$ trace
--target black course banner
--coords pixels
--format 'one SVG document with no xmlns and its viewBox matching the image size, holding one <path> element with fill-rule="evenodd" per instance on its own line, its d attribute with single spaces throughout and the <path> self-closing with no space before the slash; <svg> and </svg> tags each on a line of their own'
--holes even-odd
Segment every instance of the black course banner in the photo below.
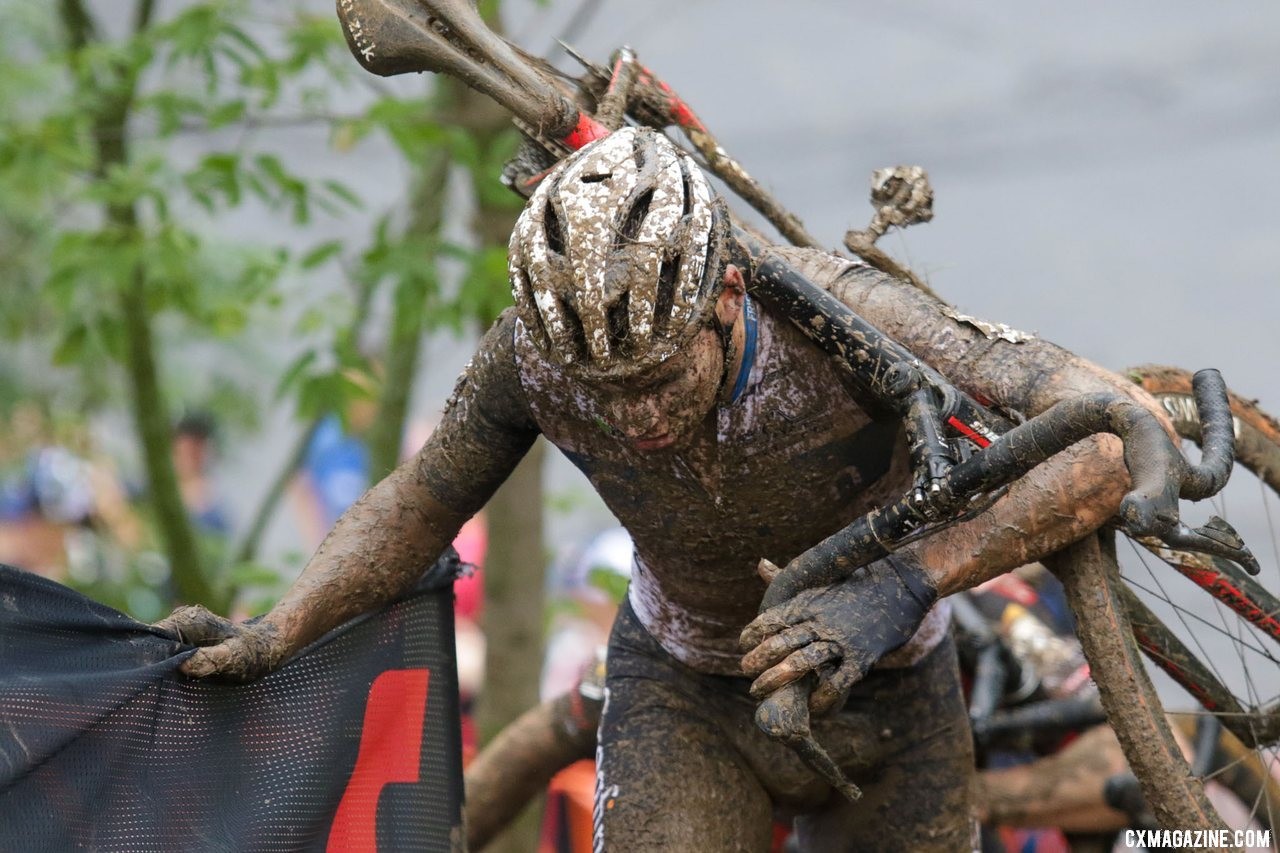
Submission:
<svg viewBox="0 0 1280 853">
<path fill-rule="evenodd" d="M 277 672 L 250 685 L 229 685 L 190 681 L 176 670 L 194 648 L 49 580 L 0 565 L 0 851 L 119 851 L 125 853 L 188 851 L 447 851 L 460 848 L 462 796 L 451 582 L 456 554 L 438 563 L 419 590 L 377 614 L 354 620 L 319 640 Z"/>
</svg>

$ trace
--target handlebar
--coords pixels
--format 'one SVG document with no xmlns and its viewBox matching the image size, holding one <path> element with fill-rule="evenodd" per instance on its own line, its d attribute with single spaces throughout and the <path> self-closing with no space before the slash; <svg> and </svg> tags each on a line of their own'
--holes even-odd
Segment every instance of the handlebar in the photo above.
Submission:
<svg viewBox="0 0 1280 853">
<path fill-rule="evenodd" d="M 1118 393 L 1095 393 L 1063 401 L 1031 420 L 1012 429 L 981 452 L 956 465 L 936 482 L 937 490 L 924 494 L 927 505 L 922 507 L 912 492 L 886 507 L 861 517 L 793 560 L 770 584 L 761 606 L 762 611 L 787 601 L 803 590 L 840 581 L 861 567 L 884 556 L 926 520 L 931 507 L 963 508 L 966 496 L 980 494 L 1015 481 L 1052 456 L 1095 433 L 1108 432 L 1121 437 L 1133 487 L 1121 503 L 1119 515 L 1123 529 L 1132 536 L 1154 536 L 1179 547 L 1189 546 L 1233 559 L 1255 575 L 1259 565 L 1244 545 L 1225 542 L 1218 531 L 1192 531 L 1179 521 L 1177 504 L 1190 468 L 1156 418 L 1145 407 Z M 1233 443 L 1228 435 L 1226 453 L 1231 454 Z"/>
</svg>

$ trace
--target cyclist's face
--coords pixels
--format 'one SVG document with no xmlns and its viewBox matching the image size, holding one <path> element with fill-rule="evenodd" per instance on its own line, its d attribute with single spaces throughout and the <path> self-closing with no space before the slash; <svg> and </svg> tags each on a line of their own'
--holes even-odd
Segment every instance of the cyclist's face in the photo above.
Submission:
<svg viewBox="0 0 1280 853">
<path fill-rule="evenodd" d="M 688 439 L 714 406 L 723 374 L 724 356 L 720 338 L 712 328 L 706 327 L 699 332 L 683 350 L 660 365 L 653 373 L 622 385 L 604 385 L 594 389 L 596 400 L 608 425 L 637 450 L 651 452 L 677 446 Z"/>
</svg>

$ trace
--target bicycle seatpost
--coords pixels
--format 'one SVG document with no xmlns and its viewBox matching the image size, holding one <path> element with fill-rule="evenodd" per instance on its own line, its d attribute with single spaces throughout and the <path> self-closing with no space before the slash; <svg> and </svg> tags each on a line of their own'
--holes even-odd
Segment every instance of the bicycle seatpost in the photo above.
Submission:
<svg viewBox="0 0 1280 853">
<path fill-rule="evenodd" d="M 608 129 L 580 110 L 555 79 L 490 29 L 471 2 L 465 0 L 336 0 L 337 11 L 351 53 L 366 70 L 383 77 L 422 72 L 443 73 L 458 80 L 506 108 L 522 123 L 540 136 L 573 150 L 608 134 Z"/>
</svg>

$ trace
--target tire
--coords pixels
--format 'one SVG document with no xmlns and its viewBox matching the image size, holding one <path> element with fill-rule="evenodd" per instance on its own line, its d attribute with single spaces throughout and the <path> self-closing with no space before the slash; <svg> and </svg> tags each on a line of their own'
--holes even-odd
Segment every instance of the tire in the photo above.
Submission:
<svg viewBox="0 0 1280 853">
<path fill-rule="evenodd" d="M 1144 543 L 1163 561 L 1231 605 L 1226 607 L 1185 586 L 1170 596 L 1167 568 L 1153 569 L 1136 546 L 1123 571 L 1116 557 L 1114 534 L 1102 533 L 1067 550 L 1048 562 L 1062 580 L 1077 621 L 1077 629 L 1109 718 L 1153 813 L 1165 828 L 1224 828 L 1204 795 L 1202 780 L 1193 775 L 1167 719 L 1181 722 L 1205 714 L 1217 715 L 1231 732 L 1227 766 L 1208 764 L 1206 776 L 1224 775 L 1243 781 L 1236 795 L 1250 798 L 1252 815 L 1265 827 L 1276 827 L 1278 810 L 1275 742 L 1280 739 L 1280 705 L 1269 694 L 1280 688 L 1280 603 L 1264 586 L 1227 561 L 1169 551 L 1153 543 Z M 1250 402 L 1232 394 L 1230 399 L 1237 437 L 1237 465 L 1258 479 L 1263 506 L 1280 488 L 1280 425 Z M 1182 436 L 1197 441 L 1200 431 L 1191 397 L 1191 374 L 1171 367 L 1142 367 L 1127 374 L 1160 401 Z M 1231 684 L 1198 635 L 1211 629 L 1227 640 L 1241 660 L 1242 684 Z M 1138 648 L 1193 696 L 1183 708 L 1170 690 L 1155 691 Z M 1246 653 L 1258 658 L 1253 669 L 1243 660 Z M 1158 616 L 1144 599 L 1165 609 Z M 1214 610 L 1221 628 L 1204 615 Z M 1181 603 L 1190 592 L 1192 605 Z M 1261 539 L 1246 536 L 1256 547 Z"/>
<path fill-rule="evenodd" d="M 1108 717 L 1150 809 L 1164 828 L 1227 829 L 1205 796 L 1202 781 L 1194 778 L 1168 723 L 1163 705 L 1152 685 L 1131 630 L 1126 608 L 1117 591 L 1121 586 L 1113 533 L 1104 530 L 1067 548 L 1045 562 L 1061 580 L 1077 624 L 1077 632 Z"/>
<path fill-rule="evenodd" d="M 1236 469 L 1223 495 L 1213 500 L 1214 510 L 1238 528 L 1264 567 L 1261 576 L 1251 578 L 1229 561 L 1171 551 L 1146 541 L 1129 547 L 1121 572 L 1126 584 L 1143 603 L 1130 609 L 1135 631 L 1150 660 L 1166 672 L 1187 664 L 1195 671 L 1174 679 L 1199 701 L 1181 700 L 1176 690 L 1162 690 L 1178 728 L 1191 732 L 1196 719 L 1212 713 L 1224 724 L 1215 762 L 1210 762 L 1206 776 L 1227 783 L 1261 825 L 1275 830 L 1280 824 L 1280 649 L 1280 561 L 1280 500 L 1280 422 L 1262 411 L 1255 402 L 1229 393 L 1236 435 Z M 1176 368 L 1143 365 L 1126 373 L 1156 398 L 1170 416 L 1179 434 L 1190 441 L 1199 440 L 1199 425 L 1192 402 L 1190 373 Z M 1203 588 L 1198 591 L 1168 571 L 1169 566 Z"/>
</svg>

